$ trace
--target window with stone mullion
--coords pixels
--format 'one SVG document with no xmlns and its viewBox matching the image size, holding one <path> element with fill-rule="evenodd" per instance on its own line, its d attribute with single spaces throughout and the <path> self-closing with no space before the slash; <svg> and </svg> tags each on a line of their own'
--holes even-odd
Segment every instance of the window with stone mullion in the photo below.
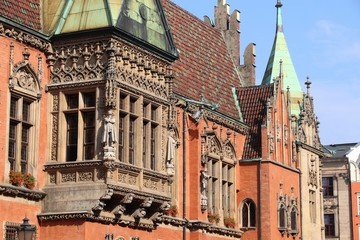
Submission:
<svg viewBox="0 0 360 240">
<path fill-rule="evenodd" d="M 96 154 L 95 151 L 95 144 L 96 134 L 95 130 L 96 120 L 96 92 L 95 91 L 91 92 L 80 92 L 72 94 L 65 94 L 66 102 L 66 106 L 64 110 L 65 117 L 66 121 L 66 161 L 89 160 L 93 160 Z"/>
<path fill-rule="evenodd" d="M 120 161 L 135 165 L 137 164 L 136 159 L 136 139 L 138 131 L 137 121 L 138 119 L 137 111 L 138 99 L 123 92 L 120 96 L 120 101 L 119 105 L 120 109 L 119 114 L 119 130 L 118 157 Z"/>
<path fill-rule="evenodd" d="M 159 123 L 158 124 L 157 111 L 158 107 L 152 103 L 144 102 L 143 107 L 143 163 L 143 167 L 148 168 L 152 170 L 156 170 L 157 166 L 156 160 L 157 136 L 157 130 Z"/>
<path fill-rule="evenodd" d="M 10 116 L 9 127 L 8 150 L 8 159 L 10 163 L 10 169 L 16 171 L 17 169 L 17 164 L 19 164 L 19 170 L 22 172 L 27 172 L 29 158 L 30 146 L 29 147 L 30 132 L 33 126 L 32 121 L 31 111 L 31 107 L 32 101 L 23 97 L 19 96 L 12 96 L 10 103 Z"/>
</svg>

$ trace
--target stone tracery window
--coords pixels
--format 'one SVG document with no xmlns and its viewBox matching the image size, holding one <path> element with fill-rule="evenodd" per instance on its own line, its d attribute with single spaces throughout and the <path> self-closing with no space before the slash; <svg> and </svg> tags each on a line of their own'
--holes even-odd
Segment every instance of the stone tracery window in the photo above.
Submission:
<svg viewBox="0 0 360 240">
<path fill-rule="evenodd" d="M 241 219 L 241 226 L 244 228 L 252 228 L 256 227 L 256 207 L 254 201 L 250 199 L 245 199 L 242 204 L 240 215 Z"/>
<path fill-rule="evenodd" d="M 235 168 L 234 163 L 235 153 L 231 144 L 227 142 L 224 145 L 216 136 L 215 132 L 211 131 L 204 135 L 202 151 L 202 157 L 205 170 L 207 173 L 207 186 L 206 190 L 207 208 L 208 212 L 231 217 L 234 213 L 234 196 Z"/>
<path fill-rule="evenodd" d="M 281 203 L 278 210 L 278 223 L 279 229 L 286 229 L 287 227 L 287 220 L 286 222 L 287 217 L 287 213 L 285 204 Z"/>
</svg>

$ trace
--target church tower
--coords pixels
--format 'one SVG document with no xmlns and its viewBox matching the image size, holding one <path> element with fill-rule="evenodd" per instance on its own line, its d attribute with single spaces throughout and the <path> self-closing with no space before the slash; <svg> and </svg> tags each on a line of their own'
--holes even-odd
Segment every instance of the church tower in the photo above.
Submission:
<svg viewBox="0 0 360 240">
<path fill-rule="evenodd" d="M 303 93 L 288 49 L 285 37 L 283 30 L 282 15 L 281 10 L 282 6 L 281 0 L 278 0 L 276 5 L 277 11 L 276 32 L 274 41 L 272 49 L 267 65 L 264 76 L 262 81 L 262 85 L 268 84 L 274 82 L 274 80 L 281 75 L 283 75 L 283 84 L 282 89 L 285 90 L 288 88 L 290 89 L 291 114 L 299 115 L 300 111 L 299 105 L 302 101 Z"/>
</svg>

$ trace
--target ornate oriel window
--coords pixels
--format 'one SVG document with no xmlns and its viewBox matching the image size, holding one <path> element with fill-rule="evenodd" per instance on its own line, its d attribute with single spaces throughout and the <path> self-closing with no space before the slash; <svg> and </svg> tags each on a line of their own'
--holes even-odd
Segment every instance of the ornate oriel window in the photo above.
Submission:
<svg viewBox="0 0 360 240">
<path fill-rule="evenodd" d="M 129 164 L 141 166 L 148 169 L 157 170 L 158 166 L 157 160 L 159 152 L 160 124 L 161 114 L 159 105 L 130 94 L 123 92 L 120 94 L 119 113 L 119 128 L 118 151 L 118 157 L 120 161 L 125 162 Z"/>
<path fill-rule="evenodd" d="M 66 127 L 66 132 L 65 136 L 60 135 L 59 137 L 66 139 L 61 139 L 66 145 L 64 154 L 66 161 L 89 160 L 93 160 L 95 157 L 95 143 L 96 107 L 96 90 L 87 92 L 63 93 L 62 110 L 65 123 L 62 127 Z"/>
<path fill-rule="evenodd" d="M 241 211 L 240 215 L 241 219 L 241 224 L 242 228 L 255 228 L 256 226 L 256 207 L 254 201 L 250 199 L 245 199 L 242 203 Z"/>
</svg>

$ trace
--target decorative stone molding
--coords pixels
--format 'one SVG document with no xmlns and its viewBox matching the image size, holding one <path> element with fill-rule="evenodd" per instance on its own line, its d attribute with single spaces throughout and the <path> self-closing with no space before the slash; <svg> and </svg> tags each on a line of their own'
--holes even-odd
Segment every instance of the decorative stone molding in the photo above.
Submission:
<svg viewBox="0 0 360 240">
<path fill-rule="evenodd" d="M 0 35 L 3 36 L 11 38 L 19 42 L 24 44 L 35 48 L 41 50 L 41 51 L 46 53 L 50 51 L 51 49 L 51 44 L 47 41 L 44 40 L 39 37 L 34 36 L 33 34 L 29 34 L 25 32 L 14 28 L 2 23 L 0 23 Z"/>
<path fill-rule="evenodd" d="M 37 202 L 42 200 L 46 195 L 46 193 L 41 191 L 36 190 L 32 190 L 22 187 L 18 187 L 10 185 L 0 184 L 0 195 L 14 197 L 18 197 L 23 198 L 29 200 L 35 201 Z"/>
<path fill-rule="evenodd" d="M 226 117 L 215 111 L 210 110 L 206 108 L 202 108 L 203 115 L 205 118 L 221 126 L 223 126 L 235 131 L 244 135 L 248 133 L 249 129 L 247 126 L 237 120 Z M 189 103 L 188 106 L 188 110 L 191 114 L 195 113 L 198 109 L 198 108 L 195 104 Z"/>
</svg>

